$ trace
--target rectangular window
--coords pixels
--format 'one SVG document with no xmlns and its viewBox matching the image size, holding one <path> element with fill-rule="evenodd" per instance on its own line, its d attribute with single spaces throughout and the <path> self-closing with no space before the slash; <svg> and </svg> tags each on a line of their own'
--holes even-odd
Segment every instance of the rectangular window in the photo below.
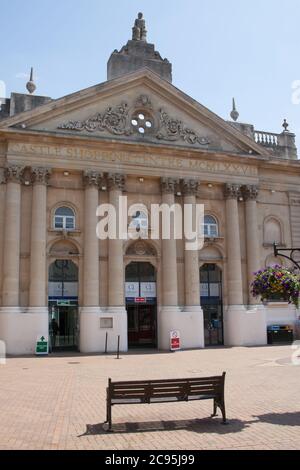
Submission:
<svg viewBox="0 0 300 470">
<path fill-rule="evenodd" d="M 74 227 L 74 219 L 71 217 L 66 217 L 66 229 L 73 229 Z"/>
</svg>

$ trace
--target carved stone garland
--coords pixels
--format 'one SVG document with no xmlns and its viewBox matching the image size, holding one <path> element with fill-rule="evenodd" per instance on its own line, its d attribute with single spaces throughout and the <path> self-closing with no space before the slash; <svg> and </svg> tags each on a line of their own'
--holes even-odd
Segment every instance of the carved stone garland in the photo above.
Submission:
<svg viewBox="0 0 300 470">
<path fill-rule="evenodd" d="M 97 132 L 98 131 L 102 132 L 106 130 L 111 133 L 115 135 L 124 135 L 128 136 L 132 134 L 132 130 L 131 127 L 127 127 L 128 107 L 127 103 L 123 103 L 114 108 L 110 107 L 103 114 L 99 113 L 90 118 L 89 118 L 84 121 L 69 121 L 58 126 L 59 129 L 73 130 L 81 132 L 81 131 L 85 130 L 91 133 Z"/>
<path fill-rule="evenodd" d="M 185 126 L 180 120 L 172 118 L 164 111 L 162 109 L 160 112 L 160 129 L 156 137 L 160 140 L 173 141 L 182 140 L 187 143 L 193 145 L 197 144 L 203 145 L 207 145 L 210 143 L 207 138 L 198 136 L 194 131 Z"/>
<path fill-rule="evenodd" d="M 81 121 L 70 120 L 58 126 L 58 129 L 71 130 L 79 132 L 86 131 L 90 133 L 107 131 L 113 135 L 124 136 L 129 136 L 134 133 L 134 129 L 131 125 L 129 117 L 128 104 L 124 102 L 114 108 L 110 107 L 103 113 L 99 113 L 85 120 Z M 182 121 L 169 116 L 165 111 L 160 109 L 159 128 L 156 137 L 159 140 L 173 142 L 181 140 L 190 145 L 194 145 L 198 144 L 202 146 L 207 146 L 211 142 L 205 137 L 201 137 L 193 130 L 184 125 Z M 137 109 L 142 107 L 146 109 L 153 110 L 150 99 L 147 95 L 140 95 L 135 104 Z"/>
</svg>

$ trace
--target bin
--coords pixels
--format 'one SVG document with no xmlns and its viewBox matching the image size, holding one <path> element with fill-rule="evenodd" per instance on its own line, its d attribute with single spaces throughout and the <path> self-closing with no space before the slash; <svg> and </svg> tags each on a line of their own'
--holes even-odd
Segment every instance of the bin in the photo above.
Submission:
<svg viewBox="0 0 300 470">
<path fill-rule="evenodd" d="M 292 327 L 288 325 L 274 325 L 268 327 L 268 344 L 272 345 L 277 344 L 292 344 L 294 340 L 294 334 L 293 327 Z"/>
</svg>

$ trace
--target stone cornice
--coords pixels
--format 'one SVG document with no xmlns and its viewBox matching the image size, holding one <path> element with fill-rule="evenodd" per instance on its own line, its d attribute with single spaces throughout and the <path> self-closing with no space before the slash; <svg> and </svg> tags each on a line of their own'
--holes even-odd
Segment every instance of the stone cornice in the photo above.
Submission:
<svg viewBox="0 0 300 470">
<path fill-rule="evenodd" d="M 148 87 L 153 92 L 163 96 L 175 106 L 187 112 L 190 116 L 196 119 L 204 120 L 210 128 L 215 128 L 217 133 L 221 134 L 244 152 L 252 151 L 260 155 L 270 155 L 269 151 L 254 141 L 237 130 L 227 122 L 209 110 L 189 96 L 171 84 L 161 79 L 154 73 L 147 69 L 142 69 L 126 76 L 100 84 L 59 99 L 53 100 L 46 104 L 33 110 L 22 113 L 4 120 L 1 125 L 3 129 L 7 128 L 14 125 L 25 125 L 27 128 L 36 123 L 50 119 L 62 114 L 62 110 L 70 114 L 73 110 L 94 103 L 95 99 L 108 98 L 117 94 L 134 89 L 141 85 Z M 24 134 L 28 130 L 23 130 Z"/>
<path fill-rule="evenodd" d="M 40 167 L 32 167 L 31 176 L 31 181 L 34 185 L 35 184 L 47 185 L 51 174 L 51 170 L 50 168 Z"/>
<path fill-rule="evenodd" d="M 228 183 L 225 185 L 224 192 L 225 199 L 236 199 L 240 196 L 241 192 L 241 185 L 237 184 L 234 184 Z"/>
<path fill-rule="evenodd" d="M 126 179 L 125 175 L 118 173 L 109 173 L 107 178 L 109 191 L 110 190 L 117 190 L 124 191 L 125 189 L 125 183 Z"/>
<path fill-rule="evenodd" d="M 7 167 L 6 167 L 4 172 L 5 178 L 7 183 L 12 182 L 18 183 L 22 183 L 23 179 L 23 175 L 24 173 L 25 167 L 16 165 L 12 165 Z"/>
</svg>

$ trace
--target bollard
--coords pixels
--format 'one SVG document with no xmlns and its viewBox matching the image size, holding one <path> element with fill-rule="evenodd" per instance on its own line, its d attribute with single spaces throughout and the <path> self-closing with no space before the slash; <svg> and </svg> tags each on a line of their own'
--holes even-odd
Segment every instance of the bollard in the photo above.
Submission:
<svg viewBox="0 0 300 470">
<path fill-rule="evenodd" d="M 105 354 L 107 354 L 108 344 L 108 332 L 106 332 L 105 348 Z"/>
<path fill-rule="evenodd" d="M 117 359 L 120 359 L 120 334 L 118 337 L 118 342 L 117 355 Z"/>
</svg>

